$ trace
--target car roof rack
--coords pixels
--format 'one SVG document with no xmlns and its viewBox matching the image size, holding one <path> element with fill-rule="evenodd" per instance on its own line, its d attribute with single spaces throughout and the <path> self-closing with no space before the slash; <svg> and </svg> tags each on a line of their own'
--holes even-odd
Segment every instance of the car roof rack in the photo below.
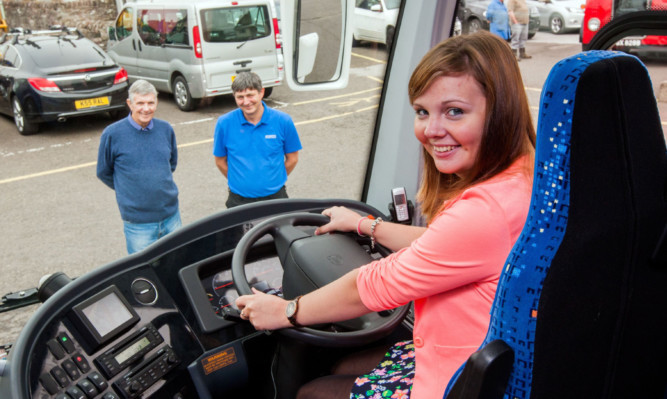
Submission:
<svg viewBox="0 0 667 399">
<path fill-rule="evenodd" d="M 12 44 L 16 44 L 19 38 L 26 38 L 38 36 L 58 36 L 76 34 L 78 39 L 85 37 L 76 27 L 68 27 L 60 25 L 53 25 L 48 28 L 50 29 L 40 30 L 35 30 L 19 27 L 12 27 L 9 32 L 3 35 L 0 39 L 0 43 L 5 42 L 9 37 L 13 38 Z"/>
</svg>

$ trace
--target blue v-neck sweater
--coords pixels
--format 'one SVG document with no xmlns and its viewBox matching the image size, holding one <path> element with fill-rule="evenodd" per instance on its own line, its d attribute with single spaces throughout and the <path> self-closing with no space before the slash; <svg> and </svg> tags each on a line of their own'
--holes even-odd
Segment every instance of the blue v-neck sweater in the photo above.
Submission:
<svg viewBox="0 0 667 399">
<path fill-rule="evenodd" d="M 102 134 L 98 153 L 97 174 L 98 178 L 115 191 L 118 205 L 122 219 L 127 222 L 136 223 L 153 223 L 161 221 L 174 214 L 178 209 L 178 190 L 172 174 L 177 165 L 177 146 L 174 131 L 169 123 L 156 119 L 145 130 L 135 123 L 131 123 L 129 116 L 105 128 Z"/>
</svg>

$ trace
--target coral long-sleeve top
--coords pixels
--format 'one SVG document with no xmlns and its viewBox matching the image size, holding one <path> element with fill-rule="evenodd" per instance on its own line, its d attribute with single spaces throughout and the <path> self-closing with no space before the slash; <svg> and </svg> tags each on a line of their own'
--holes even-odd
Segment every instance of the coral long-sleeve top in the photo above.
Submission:
<svg viewBox="0 0 667 399">
<path fill-rule="evenodd" d="M 528 157 L 523 157 L 514 162 L 507 170 L 486 181 L 469 188 L 457 197 L 447 202 L 444 209 L 435 217 L 425 232 L 407 248 L 361 268 L 356 282 L 364 306 L 376 311 L 393 308 L 414 301 L 415 307 L 415 321 L 413 334 L 416 367 L 411 399 L 440 399 L 453 374 L 481 344 L 486 334 L 490 317 L 490 312 L 501 270 L 510 251 L 521 232 L 529 210 L 532 176 L 526 169 Z"/>
</svg>

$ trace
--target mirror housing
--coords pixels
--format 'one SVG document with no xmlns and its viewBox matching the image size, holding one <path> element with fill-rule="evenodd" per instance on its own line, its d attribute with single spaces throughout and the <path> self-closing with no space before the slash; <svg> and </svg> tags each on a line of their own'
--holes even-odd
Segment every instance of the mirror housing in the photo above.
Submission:
<svg viewBox="0 0 667 399">
<path fill-rule="evenodd" d="M 290 89 L 295 91 L 334 90 L 346 87 L 348 82 L 352 47 L 352 24 L 355 4 L 353 0 L 337 0 L 314 3 L 306 0 L 280 0 L 283 47 L 285 67 L 285 78 Z"/>
<path fill-rule="evenodd" d="M 108 40 L 112 40 L 117 41 L 116 32 L 116 28 L 112 26 L 109 26 L 108 29 Z"/>
</svg>

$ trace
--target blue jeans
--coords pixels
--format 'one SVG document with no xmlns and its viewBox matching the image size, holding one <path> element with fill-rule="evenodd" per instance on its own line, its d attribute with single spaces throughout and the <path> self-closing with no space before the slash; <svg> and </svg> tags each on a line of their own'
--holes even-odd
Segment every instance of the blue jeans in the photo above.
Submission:
<svg viewBox="0 0 667 399">
<path fill-rule="evenodd" d="M 153 223 L 134 223 L 123 221 L 124 225 L 124 232 L 128 254 L 134 253 L 143 249 L 160 238 L 174 231 L 182 226 L 179 210 L 175 214 L 159 222 Z"/>
</svg>

